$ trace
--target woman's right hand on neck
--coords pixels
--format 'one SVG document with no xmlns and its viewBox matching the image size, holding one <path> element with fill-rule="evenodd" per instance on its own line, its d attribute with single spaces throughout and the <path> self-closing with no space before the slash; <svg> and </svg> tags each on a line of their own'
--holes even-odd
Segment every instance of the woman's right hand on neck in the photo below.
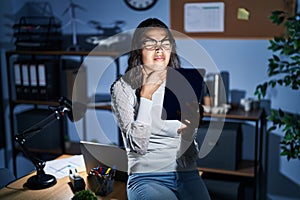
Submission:
<svg viewBox="0 0 300 200">
<path fill-rule="evenodd" d="M 151 73 L 147 73 L 144 68 L 142 68 L 143 78 L 143 84 L 141 88 L 140 96 L 144 98 L 146 98 L 152 100 L 152 96 L 153 94 L 160 86 L 166 79 L 167 69 L 162 69 L 150 72 Z"/>
</svg>

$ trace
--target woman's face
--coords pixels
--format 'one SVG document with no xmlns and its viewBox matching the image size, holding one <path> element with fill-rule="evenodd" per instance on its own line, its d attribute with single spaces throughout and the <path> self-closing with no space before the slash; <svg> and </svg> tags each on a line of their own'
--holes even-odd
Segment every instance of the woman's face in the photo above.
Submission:
<svg viewBox="0 0 300 200">
<path fill-rule="evenodd" d="M 161 28 L 151 28 L 146 32 L 145 37 L 143 41 L 142 54 L 142 59 L 146 72 L 148 73 L 152 71 L 158 70 L 165 69 L 168 65 L 170 58 L 172 47 L 171 43 L 165 30 Z"/>
</svg>

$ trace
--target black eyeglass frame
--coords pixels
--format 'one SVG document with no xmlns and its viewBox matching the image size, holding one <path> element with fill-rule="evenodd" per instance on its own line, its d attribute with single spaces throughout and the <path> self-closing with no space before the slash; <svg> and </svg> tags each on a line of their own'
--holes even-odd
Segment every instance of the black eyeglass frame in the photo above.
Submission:
<svg viewBox="0 0 300 200">
<path fill-rule="evenodd" d="M 146 39 L 142 41 L 142 46 L 144 49 L 152 51 L 158 49 L 158 47 L 164 49 L 162 50 L 168 51 L 172 49 L 172 41 L 167 37 L 159 41 L 156 40 L 151 38 L 146 38 Z M 147 44 L 149 45 L 145 44 L 148 42 L 152 42 L 154 44 Z M 164 42 L 168 42 L 168 44 L 164 44 Z M 159 42 L 160 44 L 160 45 L 158 44 Z"/>
</svg>

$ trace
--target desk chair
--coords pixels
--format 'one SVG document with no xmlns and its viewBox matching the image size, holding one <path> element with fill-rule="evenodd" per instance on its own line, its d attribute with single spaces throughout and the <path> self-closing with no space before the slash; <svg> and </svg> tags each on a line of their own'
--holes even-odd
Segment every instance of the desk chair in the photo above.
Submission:
<svg viewBox="0 0 300 200">
<path fill-rule="evenodd" d="M 0 189 L 4 187 L 9 183 L 15 180 L 16 179 L 14 175 L 11 173 L 9 169 L 5 168 L 0 168 Z"/>
</svg>

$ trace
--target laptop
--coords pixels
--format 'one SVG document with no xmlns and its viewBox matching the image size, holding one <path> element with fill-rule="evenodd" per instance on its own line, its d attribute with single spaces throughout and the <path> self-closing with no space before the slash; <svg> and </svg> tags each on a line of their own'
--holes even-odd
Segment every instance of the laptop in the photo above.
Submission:
<svg viewBox="0 0 300 200">
<path fill-rule="evenodd" d="M 165 91 L 163 102 L 163 109 L 161 117 L 162 120 L 177 120 L 181 121 L 181 114 L 186 108 L 186 103 L 195 101 L 200 102 L 203 97 L 204 75 L 205 77 L 206 70 L 202 68 L 181 68 L 177 69 L 169 68 L 167 72 L 167 76 L 166 80 Z"/>
<path fill-rule="evenodd" d="M 116 167 L 116 173 L 115 180 L 124 181 L 128 180 L 127 179 L 128 162 L 127 155 L 126 151 L 117 146 L 113 145 L 103 144 L 91 142 L 84 141 L 80 141 L 80 147 L 84 160 L 86 169 L 86 173 L 89 174 L 90 170 L 93 168 L 98 167 L 99 164 L 103 167 Z"/>
</svg>

